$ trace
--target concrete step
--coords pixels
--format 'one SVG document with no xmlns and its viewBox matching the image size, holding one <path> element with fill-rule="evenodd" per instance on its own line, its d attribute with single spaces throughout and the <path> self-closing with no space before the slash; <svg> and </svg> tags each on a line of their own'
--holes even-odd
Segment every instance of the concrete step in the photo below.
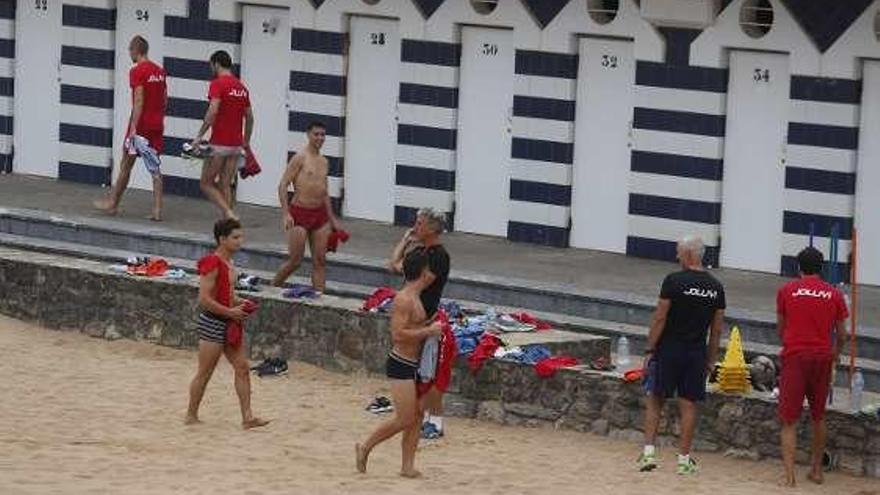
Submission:
<svg viewBox="0 0 880 495">
<path fill-rule="evenodd" d="M 555 330 L 551 333 L 507 334 L 508 345 L 525 345 L 537 342 L 546 345 L 555 353 L 567 353 L 575 357 L 585 358 L 578 344 L 584 335 L 591 335 L 607 337 L 615 340 L 625 335 L 630 342 L 631 354 L 639 357 L 643 351 L 648 331 L 647 325 L 638 325 L 550 312 L 529 310 L 538 318 L 552 324 Z M 103 248 L 64 241 L 51 240 L 10 234 L 0 234 L 0 245 L 25 250 L 100 261 L 108 263 L 124 263 L 129 256 L 144 254 L 124 250 Z M 335 296 L 362 299 L 371 294 L 375 287 L 361 284 L 328 281 L 327 293 Z M 865 376 L 866 390 L 880 393 L 880 361 L 867 358 L 859 358 L 856 363 Z M 745 340 L 743 345 L 748 360 L 757 355 L 778 356 L 780 347 L 774 343 L 769 344 Z M 487 304 L 483 302 L 456 299 L 465 311 L 474 313 L 483 312 L 491 306 L 497 311 L 506 313 L 522 311 L 520 307 Z M 191 259 L 165 257 L 169 263 L 190 273 L 195 273 L 195 261 Z M 837 382 L 842 386 L 848 378 L 848 360 L 844 359 L 844 364 L 838 368 Z M 272 278 L 273 272 L 257 270 L 248 270 L 249 274 L 257 276 L 264 283 Z M 306 277 L 293 277 L 293 283 L 310 283 Z M 267 286 L 266 290 L 276 290 Z M 617 348 L 609 347 L 612 352 Z M 727 346 L 724 340 L 721 346 Z"/>
</svg>

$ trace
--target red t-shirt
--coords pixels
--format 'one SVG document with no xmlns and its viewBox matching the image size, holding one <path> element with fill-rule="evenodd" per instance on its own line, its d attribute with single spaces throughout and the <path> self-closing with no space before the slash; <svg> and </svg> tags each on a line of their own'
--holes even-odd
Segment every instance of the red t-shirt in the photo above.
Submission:
<svg viewBox="0 0 880 495">
<path fill-rule="evenodd" d="M 815 276 L 807 276 L 788 283 L 777 291 L 777 312 L 784 317 L 783 340 L 783 356 L 805 351 L 831 355 L 833 351 L 832 342 L 832 328 L 835 322 L 846 319 L 848 315 L 845 299 L 838 289 Z"/>
<path fill-rule="evenodd" d="M 140 131 L 163 131 L 167 97 L 166 76 L 166 71 L 160 66 L 148 60 L 137 64 L 130 69 L 129 78 L 132 91 L 132 102 L 134 98 L 134 90 L 138 87 L 144 87 L 144 99 L 142 112 L 136 128 Z"/>
<path fill-rule="evenodd" d="M 241 146 L 243 142 L 243 118 L 246 109 L 250 107 L 249 93 L 247 89 L 238 78 L 232 75 L 222 75 L 212 80 L 209 86 L 208 100 L 220 99 L 219 109 L 212 127 L 210 143 L 223 146 Z"/>
</svg>

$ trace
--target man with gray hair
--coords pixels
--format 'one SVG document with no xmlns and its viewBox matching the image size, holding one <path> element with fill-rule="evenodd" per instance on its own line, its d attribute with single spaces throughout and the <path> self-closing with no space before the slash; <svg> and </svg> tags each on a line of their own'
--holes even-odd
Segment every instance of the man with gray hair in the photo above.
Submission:
<svg viewBox="0 0 880 495">
<path fill-rule="evenodd" d="M 717 359 L 726 301 L 723 285 L 706 271 L 702 262 L 705 250 L 702 240 L 695 236 L 687 236 L 677 243 L 677 256 L 682 270 L 669 275 L 664 279 L 645 349 L 644 369 L 646 400 L 645 425 L 644 430 L 645 444 L 643 452 L 637 461 L 640 472 L 653 471 L 657 466 L 655 443 L 664 401 L 674 397 L 678 398 L 681 428 L 677 469 L 678 475 L 688 475 L 697 472 L 696 462 L 689 456 L 697 418 L 696 403 L 705 399 L 706 378 Z"/>
<path fill-rule="evenodd" d="M 450 258 L 440 239 L 445 227 L 445 215 L 430 208 L 422 208 L 417 213 L 414 226 L 406 231 L 403 237 L 393 250 L 388 268 L 395 273 L 402 273 L 403 262 L 409 252 L 422 250 L 427 256 L 431 281 L 420 297 L 429 321 L 433 319 L 439 307 L 442 293 L 447 281 L 450 268 Z M 435 439 L 443 436 L 442 411 L 442 396 L 446 386 L 439 381 L 428 389 L 422 398 L 425 411 L 425 419 L 422 429 L 422 436 L 426 439 Z"/>
</svg>

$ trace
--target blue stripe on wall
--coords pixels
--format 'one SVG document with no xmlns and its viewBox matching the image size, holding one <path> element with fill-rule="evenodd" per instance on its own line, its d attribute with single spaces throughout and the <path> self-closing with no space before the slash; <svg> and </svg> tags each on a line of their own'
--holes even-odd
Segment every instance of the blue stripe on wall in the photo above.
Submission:
<svg viewBox="0 0 880 495">
<path fill-rule="evenodd" d="M 722 179 L 723 165 L 723 160 L 702 158 L 646 151 L 633 150 L 631 156 L 631 171 L 636 172 L 649 173 L 682 177 L 717 181 Z"/>
<path fill-rule="evenodd" d="M 0 116 L 0 135 L 6 135 L 13 136 L 14 117 L 12 116 Z"/>
<path fill-rule="evenodd" d="M 635 107 L 633 117 L 633 128 L 642 129 L 720 137 L 725 136 L 725 116 L 679 111 L 674 111 Z"/>
<path fill-rule="evenodd" d="M 575 101 L 548 98 L 521 96 L 515 95 L 513 108 L 514 116 L 525 117 L 574 122 L 575 118 Z"/>
<path fill-rule="evenodd" d="M 417 208 L 399 206 L 395 206 L 394 211 L 394 224 L 399 225 L 412 226 L 415 222 L 418 210 Z M 451 212 L 447 212 L 445 216 L 446 223 L 445 228 L 446 230 L 450 230 L 454 224 L 454 214 Z"/>
<path fill-rule="evenodd" d="M 839 238 L 843 240 L 849 240 L 851 237 L 853 223 L 852 218 L 823 215 L 789 211 L 785 211 L 783 221 L 783 232 L 793 234 L 810 235 L 810 229 L 811 223 L 814 227 L 814 235 L 820 237 L 831 237 L 832 226 L 838 223 Z"/>
<path fill-rule="evenodd" d="M 513 158 L 569 164 L 573 164 L 573 155 L 574 145 L 571 143 L 565 143 L 550 141 L 514 137 L 512 140 L 512 146 L 511 155 Z"/>
<path fill-rule="evenodd" d="M 455 191 L 455 171 L 450 171 L 426 168 L 397 164 L 396 169 L 396 185 L 414 187 L 436 190 L 451 191 Z"/>
<path fill-rule="evenodd" d="M 403 39 L 401 43 L 401 62 L 416 63 L 452 67 L 458 67 L 460 63 L 461 49 L 460 44 L 408 39 Z"/>
<path fill-rule="evenodd" d="M 223 43 L 241 44 L 242 24 L 237 22 L 185 17 L 164 16 L 164 35 L 168 37 Z"/>
<path fill-rule="evenodd" d="M 176 176 L 167 175 L 163 175 L 163 192 L 166 194 L 196 198 L 203 198 L 198 179 L 194 179 Z"/>
<path fill-rule="evenodd" d="M 794 277 L 799 276 L 799 267 L 797 259 L 795 256 L 781 256 L 781 275 L 785 276 Z M 837 270 L 839 275 L 842 276 L 844 282 L 848 283 L 849 281 L 851 271 L 849 262 L 844 262 L 848 260 L 837 260 L 839 261 Z M 826 261 L 823 265 L 823 269 L 822 273 L 826 274 L 830 273 L 830 262 Z"/>
<path fill-rule="evenodd" d="M 728 69 L 723 69 L 689 66 L 675 66 L 662 63 L 642 61 L 636 61 L 636 85 L 694 90 L 722 93 L 726 93 L 728 80 Z"/>
<path fill-rule="evenodd" d="M 62 10 L 62 26 L 86 28 L 113 31 L 116 29 L 116 10 L 64 4 Z"/>
<path fill-rule="evenodd" d="M 70 104 L 97 108 L 112 109 L 114 105 L 114 91 L 112 90 L 62 84 L 60 88 L 60 99 L 62 104 Z"/>
<path fill-rule="evenodd" d="M 289 90 L 294 91 L 335 96 L 346 96 L 346 80 L 345 76 L 323 74 L 307 72 L 291 71 L 290 73 Z"/>
<path fill-rule="evenodd" d="M 666 38 L 666 62 L 671 65 L 684 66 L 689 66 L 690 45 L 702 31 L 698 29 L 693 29 L 666 27 L 657 27 L 658 31 Z"/>
<path fill-rule="evenodd" d="M 163 148 L 162 155 L 171 156 L 180 156 L 184 143 L 190 143 L 192 138 L 182 138 L 164 135 L 163 138 Z"/>
<path fill-rule="evenodd" d="M 163 65 L 169 77 L 173 77 L 185 79 L 208 81 L 213 79 L 212 71 L 209 62 L 207 61 L 170 57 L 163 57 Z M 233 63 L 233 73 L 240 74 L 240 65 Z M 206 84 L 205 89 L 205 94 L 207 99 L 207 92 L 208 88 Z"/>
<path fill-rule="evenodd" d="M 561 206 L 570 206 L 571 202 L 571 187 L 567 185 L 562 185 L 511 179 L 509 197 L 512 200 Z"/>
<path fill-rule="evenodd" d="M 100 185 L 109 185 L 111 182 L 111 171 L 110 167 L 100 167 L 61 161 L 63 162 L 59 162 L 58 173 L 58 179 L 81 183 Z"/>
<path fill-rule="evenodd" d="M 15 39 L 0 39 L 0 58 L 6 58 L 11 59 L 15 58 Z"/>
<path fill-rule="evenodd" d="M 14 20 L 15 16 L 16 2 L 12 0 L 7 0 L 0 2 L 0 19 L 5 19 Z"/>
<path fill-rule="evenodd" d="M 829 148 L 852 150 L 858 150 L 858 128 L 828 125 L 824 125 L 790 122 L 788 128 L 788 144 L 806 145 Z"/>
<path fill-rule="evenodd" d="M 14 79 L 10 77 L 0 77 L 0 96 L 14 96 Z"/>
<path fill-rule="evenodd" d="M 515 58 L 515 73 L 518 74 L 561 78 L 570 79 L 577 79 L 578 65 L 578 56 L 571 54 L 524 50 L 517 50 Z"/>
<path fill-rule="evenodd" d="M 634 256 L 652 259 L 671 261 L 675 260 L 677 256 L 677 242 L 632 236 L 628 236 L 627 241 L 626 254 L 630 256 Z M 717 247 L 707 246 L 704 258 L 704 263 L 707 266 L 719 266 L 719 251 Z"/>
<path fill-rule="evenodd" d="M 401 83 L 399 90 L 399 99 L 400 103 L 420 105 L 444 108 L 457 109 L 458 105 L 458 89 L 438 86 L 407 83 Z"/>
<path fill-rule="evenodd" d="M 785 181 L 785 188 L 792 189 L 827 193 L 851 195 L 855 194 L 856 174 L 850 173 L 787 166 L 786 168 Z"/>
<path fill-rule="evenodd" d="M 167 100 L 166 116 L 198 120 L 202 120 L 206 114 L 209 104 L 208 100 L 196 100 L 184 98 L 169 97 Z"/>
<path fill-rule="evenodd" d="M 208 18 L 210 0 L 188 0 L 188 16 L 192 18 Z"/>
<path fill-rule="evenodd" d="M 565 228 L 521 222 L 508 221 L 507 238 L 512 241 L 529 243 L 555 247 L 567 247 L 569 243 L 569 230 Z"/>
<path fill-rule="evenodd" d="M 61 123 L 59 127 L 60 142 L 87 145 L 108 148 L 112 147 L 112 129 L 98 127 Z"/>
<path fill-rule="evenodd" d="M 629 214 L 710 224 L 720 224 L 721 203 L 716 203 L 640 194 L 629 194 Z"/>
<path fill-rule="evenodd" d="M 861 81 L 857 80 L 826 78 L 793 75 L 791 78 L 790 99 L 852 104 L 860 105 L 861 97 Z"/>
<path fill-rule="evenodd" d="M 340 137 L 344 136 L 345 126 L 345 118 L 343 117 L 325 115 L 302 112 L 289 112 L 288 130 L 295 132 L 305 132 L 308 125 L 312 122 L 321 122 L 326 127 L 327 135 Z"/>
<path fill-rule="evenodd" d="M 291 50 L 296 51 L 319 53 L 334 55 L 343 55 L 345 46 L 345 34 L 341 33 L 303 29 L 293 29 L 291 39 Z"/>
<path fill-rule="evenodd" d="M 457 133 L 457 129 L 445 129 L 426 126 L 403 124 L 398 124 L 397 142 L 398 144 L 450 150 L 456 150 Z"/>
<path fill-rule="evenodd" d="M 113 70 L 115 65 L 115 54 L 113 50 L 109 50 L 69 46 L 62 46 L 61 57 L 62 64 L 83 67 Z"/>
</svg>

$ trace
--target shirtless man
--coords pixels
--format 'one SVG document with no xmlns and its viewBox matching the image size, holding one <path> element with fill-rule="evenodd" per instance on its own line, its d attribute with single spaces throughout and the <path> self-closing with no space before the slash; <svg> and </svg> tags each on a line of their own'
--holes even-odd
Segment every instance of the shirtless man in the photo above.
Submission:
<svg viewBox="0 0 880 495">
<path fill-rule="evenodd" d="M 416 381 L 422 346 L 426 338 L 442 335 L 442 326 L 436 322 L 426 325 L 426 314 L 420 298 L 421 293 L 429 285 L 432 278 L 428 269 L 428 258 L 422 250 L 416 250 L 407 255 L 403 263 L 405 282 L 403 287 L 394 298 L 391 317 L 391 329 L 393 346 L 386 363 L 386 375 L 391 381 L 391 393 L 396 417 L 381 423 L 363 444 L 356 444 L 356 466 L 359 472 L 366 473 L 368 457 L 375 446 L 403 431 L 401 476 L 412 478 L 419 477 L 420 473 L 414 467 L 415 455 L 420 437 L 422 408 L 417 397 Z"/>
<path fill-rule="evenodd" d="M 312 259 L 312 285 L 317 290 L 323 292 L 325 288 L 327 242 L 331 231 L 341 229 L 341 224 L 333 213 L 328 192 L 328 161 L 320 152 L 326 138 L 326 128 L 322 123 L 314 122 L 309 124 L 306 131 L 308 143 L 291 158 L 278 187 L 278 194 L 282 215 L 282 227 L 288 238 L 289 259 L 281 266 L 273 281 L 275 286 L 282 286 L 285 282 L 298 268 L 304 257 L 306 241 L 308 240 Z M 287 197 L 290 184 L 295 189 L 292 201 Z"/>
<path fill-rule="evenodd" d="M 243 236 L 241 223 L 234 219 L 219 220 L 214 227 L 214 234 L 217 245 L 216 251 L 202 258 L 198 264 L 200 275 L 198 333 L 199 337 L 198 370 L 190 385 L 190 398 L 186 421 L 187 425 L 200 423 L 198 412 L 206 388 L 221 355 L 225 355 L 233 368 L 235 388 L 239 399 L 242 418 L 242 428 L 247 429 L 265 426 L 270 422 L 254 416 L 251 409 L 251 395 L 249 362 L 245 354 L 245 346 L 243 342 L 243 323 L 254 306 L 252 302 L 237 297 L 234 291 L 235 271 L 232 264 L 232 257 L 241 247 Z M 231 322 L 238 323 L 234 334 Z"/>
</svg>

